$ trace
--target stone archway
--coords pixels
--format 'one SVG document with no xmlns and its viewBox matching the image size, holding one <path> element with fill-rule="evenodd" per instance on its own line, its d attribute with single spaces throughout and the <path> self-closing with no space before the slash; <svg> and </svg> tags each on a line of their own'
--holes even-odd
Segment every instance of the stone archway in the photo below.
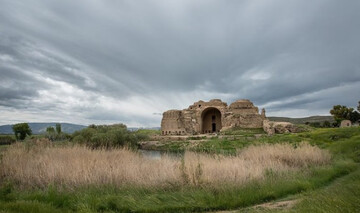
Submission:
<svg viewBox="0 0 360 213">
<path fill-rule="evenodd" d="M 202 125 L 201 129 L 201 133 L 211 133 L 218 132 L 220 131 L 222 127 L 221 118 L 221 113 L 217 108 L 213 107 L 210 107 L 203 110 L 201 117 Z"/>
</svg>

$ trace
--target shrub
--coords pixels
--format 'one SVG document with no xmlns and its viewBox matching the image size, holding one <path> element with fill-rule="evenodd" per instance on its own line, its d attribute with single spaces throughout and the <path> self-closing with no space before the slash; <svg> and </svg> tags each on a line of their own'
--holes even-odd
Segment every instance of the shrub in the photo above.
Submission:
<svg viewBox="0 0 360 213">
<path fill-rule="evenodd" d="M 14 143 L 16 141 L 13 137 L 9 136 L 0 136 L 0 145 L 8 145 Z"/>
<path fill-rule="evenodd" d="M 117 124 L 113 125 L 101 125 L 97 126 L 95 125 L 91 125 L 87 128 L 80 131 L 75 132 L 72 137 L 73 137 L 72 141 L 76 143 L 82 144 L 86 144 L 88 146 L 92 148 L 104 148 L 117 147 L 121 147 L 125 146 L 133 148 L 137 147 L 137 142 L 142 140 L 146 140 L 149 136 L 145 133 L 141 132 L 132 132 L 127 130 L 126 125 L 122 124 Z"/>
<path fill-rule="evenodd" d="M 60 124 L 56 124 L 56 128 L 55 128 L 52 126 L 47 127 L 46 132 L 44 136 L 51 141 L 59 141 L 64 140 L 71 139 L 71 137 L 70 135 L 65 133 L 61 131 L 61 126 Z"/>
<path fill-rule="evenodd" d="M 32 135 L 32 131 L 28 124 L 29 123 L 20 123 L 13 125 L 12 128 L 15 136 L 17 140 L 24 140 L 27 135 L 31 136 Z"/>
<path fill-rule="evenodd" d="M 331 123 L 328 121 L 324 121 L 322 127 L 326 128 L 330 128 L 331 127 Z"/>
<path fill-rule="evenodd" d="M 317 128 L 320 128 L 321 126 L 320 122 L 312 122 L 308 124 L 310 125 L 309 126 Z"/>
</svg>

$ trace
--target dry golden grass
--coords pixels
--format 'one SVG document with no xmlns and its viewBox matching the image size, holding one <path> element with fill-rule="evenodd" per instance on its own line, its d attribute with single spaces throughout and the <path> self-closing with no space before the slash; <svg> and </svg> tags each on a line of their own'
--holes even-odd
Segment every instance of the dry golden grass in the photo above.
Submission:
<svg viewBox="0 0 360 213">
<path fill-rule="evenodd" d="M 1 164 L 1 178 L 12 180 L 25 187 L 45 187 L 49 184 L 59 185 L 70 188 L 88 185 L 99 185 L 108 184 L 118 186 L 152 186 L 161 187 L 171 185 L 194 185 L 205 184 L 209 185 L 228 184 L 242 184 L 250 180 L 264 178 L 265 172 L 270 169 L 275 172 L 281 172 L 289 170 L 295 170 L 310 165 L 322 165 L 330 162 L 330 154 L 326 151 L 303 143 L 295 149 L 290 144 L 283 144 L 251 146 L 239 152 L 237 156 L 226 156 L 199 154 L 186 152 L 183 158 L 176 158 L 164 155 L 160 160 L 148 159 L 138 153 L 125 149 L 99 150 L 93 150 L 80 146 L 73 146 L 55 147 L 50 144 L 40 144 L 30 147 L 20 144 L 11 145 L 3 156 Z"/>
</svg>

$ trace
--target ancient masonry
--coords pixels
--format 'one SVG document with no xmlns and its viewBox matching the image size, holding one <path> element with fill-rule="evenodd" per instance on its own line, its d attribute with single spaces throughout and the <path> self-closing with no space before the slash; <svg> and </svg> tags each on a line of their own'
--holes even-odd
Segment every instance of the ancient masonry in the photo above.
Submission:
<svg viewBox="0 0 360 213">
<path fill-rule="evenodd" d="M 219 99 L 213 99 L 208 102 L 202 101 L 195 102 L 194 104 L 183 110 L 170 110 L 163 113 L 163 117 L 161 123 L 161 131 L 162 135 L 182 135 L 197 134 L 216 133 L 233 127 L 250 128 L 263 128 L 263 123 L 266 119 L 265 114 L 265 110 L 263 109 L 260 115 L 258 109 L 251 101 L 243 99 L 244 100 L 238 100 L 228 106 L 227 103 L 223 102 Z"/>
</svg>

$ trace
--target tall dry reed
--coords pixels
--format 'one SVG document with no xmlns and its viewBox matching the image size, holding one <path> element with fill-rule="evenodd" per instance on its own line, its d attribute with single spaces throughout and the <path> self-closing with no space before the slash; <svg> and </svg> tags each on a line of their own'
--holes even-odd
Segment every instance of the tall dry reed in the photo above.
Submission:
<svg viewBox="0 0 360 213">
<path fill-rule="evenodd" d="M 183 158 L 176 158 L 164 155 L 160 160 L 149 159 L 135 152 L 125 149 L 101 150 L 93 150 L 80 146 L 72 146 L 56 147 L 52 145 L 44 145 L 38 144 L 29 148 L 20 143 L 10 146 L 3 156 L 1 164 L 1 179 L 10 179 L 25 187 L 45 187 L 49 184 L 59 185 L 70 188 L 89 185 L 101 185 L 108 184 L 118 186 L 152 186 L 161 187 L 171 185 L 196 185 L 205 184 L 210 185 L 227 184 L 242 184 L 250 180 L 264 178 L 266 171 L 270 169 L 275 172 L 281 172 L 289 170 L 295 170 L 308 165 L 321 165 L 329 163 L 330 157 L 329 152 L 304 143 L 295 148 L 288 144 L 283 144 L 251 146 L 241 151 L 235 156 L 227 156 L 199 154 L 190 152 L 186 152 Z"/>
</svg>

